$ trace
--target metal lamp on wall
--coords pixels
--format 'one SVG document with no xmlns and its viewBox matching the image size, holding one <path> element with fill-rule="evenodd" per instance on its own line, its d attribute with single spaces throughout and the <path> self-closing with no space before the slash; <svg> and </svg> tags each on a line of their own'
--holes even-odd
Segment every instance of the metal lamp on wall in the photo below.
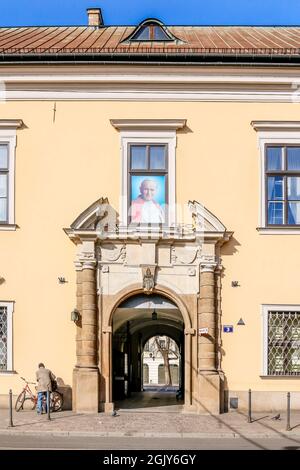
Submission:
<svg viewBox="0 0 300 470">
<path fill-rule="evenodd" d="M 80 317 L 80 312 L 76 309 L 74 309 L 71 313 L 71 321 L 75 322 L 75 323 L 79 321 Z"/>
</svg>

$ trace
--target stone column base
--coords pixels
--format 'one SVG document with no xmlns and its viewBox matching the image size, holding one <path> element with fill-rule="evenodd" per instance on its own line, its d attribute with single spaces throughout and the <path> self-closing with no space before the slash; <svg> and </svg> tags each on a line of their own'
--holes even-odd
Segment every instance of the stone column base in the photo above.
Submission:
<svg viewBox="0 0 300 470">
<path fill-rule="evenodd" d="M 99 409 L 99 373 L 98 369 L 78 368 L 73 370 L 73 377 L 74 395 L 75 399 L 73 405 L 73 410 L 77 413 L 98 413 Z"/>
<path fill-rule="evenodd" d="M 197 409 L 196 405 L 185 405 L 183 406 L 183 410 L 182 412 L 187 414 L 189 413 L 193 413 L 191 414 L 197 413 Z"/>
<path fill-rule="evenodd" d="M 112 413 L 114 410 L 114 403 L 112 402 L 108 402 L 104 403 L 104 412 L 107 413 Z"/>
<path fill-rule="evenodd" d="M 76 394 L 77 390 L 77 378 L 78 368 L 75 367 L 73 370 L 72 390 L 72 410 L 75 410 L 76 408 L 77 398 Z"/>
<path fill-rule="evenodd" d="M 200 372 L 198 377 L 199 383 L 199 393 L 197 407 L 199 413 L 208 414 L 220 414 L 221 408 L 220 392 L 221 384 L 221 380 L 219 374 L 211 374 L 203 372 L 203 373 Z"/>
</svg>

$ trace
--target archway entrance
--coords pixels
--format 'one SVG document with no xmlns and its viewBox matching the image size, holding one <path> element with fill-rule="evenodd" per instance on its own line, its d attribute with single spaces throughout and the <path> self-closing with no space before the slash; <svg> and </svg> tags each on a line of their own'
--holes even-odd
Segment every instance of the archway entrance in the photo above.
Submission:
<svg viewBox="0 0 300 470">
<path fill-rule="evenodd" d="M 166 408 L 172 407 L 179 410 L 182 403 L 184 384 L 184 321 L 180 311 L 174 302 L 162 295 L 154 294 L 150 295 L 138 294 L 127 299 L 120 304 L 113 315 L 112 360 L 112 397 L 117 407 L 125 409 Z M 167 347 L 169 351 L 169 370 L 170 378 L 166 378 L 165 365 L 162 379 L 161 365 L 166 363 L 163 357 Z"/>
</svg>

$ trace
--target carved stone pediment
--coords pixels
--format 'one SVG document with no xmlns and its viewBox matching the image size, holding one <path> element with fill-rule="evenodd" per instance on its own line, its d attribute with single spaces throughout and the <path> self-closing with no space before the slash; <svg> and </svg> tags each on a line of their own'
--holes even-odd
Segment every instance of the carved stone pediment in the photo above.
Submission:
<svg viewBox="0 0 300 470">
<path fill-rule="evenodd" d="M 193 227 L 196 232 L 226 232 L 226 228 L 220 221 L 220 220 L 201 204 L 197 201 L 189 201 L 188 204 L 190 210 L 192 214 L 193 223 Z"/>
<path fill-rule="evenodd" d="M 80 215 L 71 225 L 71 228 L 77 230 L 99 230 L 101 231 L 115 228 L 117 224 L 117 213 L 113 207 L 109 203 L 108 198 L 101 198 L 95 202 L 84 211 Z"/>
</svg>

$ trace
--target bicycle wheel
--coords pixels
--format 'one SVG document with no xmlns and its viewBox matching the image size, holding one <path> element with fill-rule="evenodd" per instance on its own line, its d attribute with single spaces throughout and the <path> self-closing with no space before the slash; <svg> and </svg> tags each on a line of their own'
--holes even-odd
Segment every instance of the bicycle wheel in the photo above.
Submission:
<svg viewBox="0 0 300 470">
<path fill-rule="evenodd" d="M 61 411 L 63 404 L 63 397 L 61 393 L 54 391 L 56 392 L 51 392 L 50 401 L 50 408 L 51 412 Z"/>
<path fill-rule="evenodd" d="M 19 409 L 23 409 L 23 407 L 25 399 L 25 391 L 22 391 L 17 398 L 15 405 L 15 409 L 17 412 L 21 410 Z"/>
</svg>

